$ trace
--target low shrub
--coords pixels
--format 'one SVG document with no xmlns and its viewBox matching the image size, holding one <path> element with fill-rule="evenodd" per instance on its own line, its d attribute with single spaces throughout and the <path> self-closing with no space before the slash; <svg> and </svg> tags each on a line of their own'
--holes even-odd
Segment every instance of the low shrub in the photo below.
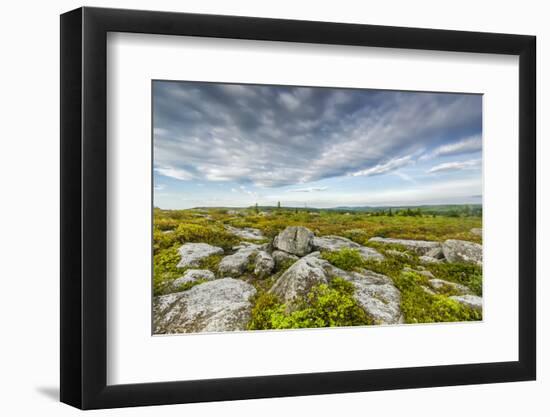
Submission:
<svg viewBox="0 0 550 417">
<path fill-rule="evenodd" d="M 453 300 L 443 295 L 433 295 L 426 292 L 422 287 L 425 283 L 426 278 L 414 273 L 406 272 L 402 272 L 394 281 L 395 285 L 401 292 L 401 309 L 407 323 L 419 323 L 448 322 L 482 320 L 482 316 L 481 312 L 468 308 Z"/>
<path fill-rule="evenodd" d="M 364 260 L 358 250 L 349 248 L 342 248 L 336 251 L 326 251 L 321 254 L 322 258 L 328 261 L 333 265 L 341 269 L 348 271 L 354 270 L 360 268 L 364 265 Z"/>
<path fill-rule="evenodd" d="M 304 328 L 368 325 L 374 323 L 357 303 L 353 297 L 354 288 L 352 284 L 340 278 L 335 278 L 328 284 L 321 284 L 313 288 L 305 299 L 300 303 L 299 308 L 290 312 L 286 312 L 286 306 L 279 301 L 273 294 L 265 293 L 259 296 L 252 312 L 252 319 L 249 326 L 250 330 L 267 329 L 281 329 Z"/>
</svg>

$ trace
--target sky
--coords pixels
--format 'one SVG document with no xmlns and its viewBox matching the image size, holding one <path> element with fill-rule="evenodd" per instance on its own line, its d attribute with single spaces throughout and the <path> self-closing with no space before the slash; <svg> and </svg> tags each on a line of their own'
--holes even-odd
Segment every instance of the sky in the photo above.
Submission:
<svg viewBox="0 0 550 417">
<path fill-rule="evenodd" d="M 255 204 L 326 208 L 342 206 L 397 206 L 408 205 L 481 203 L 482 183 L 482 96 L 475 94 L 432 93 L 379 90 L 280 86 L 169 81 L 153 81 L 153 166 L 154 206 L 167 209 L 181 209 L 197 207 L 247 207 Z"/>
</svg>

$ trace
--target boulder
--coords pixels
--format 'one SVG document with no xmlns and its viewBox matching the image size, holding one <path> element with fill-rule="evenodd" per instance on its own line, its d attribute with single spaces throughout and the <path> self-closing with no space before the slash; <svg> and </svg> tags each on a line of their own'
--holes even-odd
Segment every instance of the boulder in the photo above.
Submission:
<svg viewBox="0 0 550 417">
<path fill-rule="evenodd" d="M 297 300 L 306 296 L 314 286 L 324 283 L 328 283 L 329 279 L 326 269 L 330 268 L 328 261 L 312 256 L 308 256 L 299 260 L 287 269 L 278 279 L 268 292 L 277 296 L 289 307 Z"/>
<path fill-rule="evenodd" d="M 364 270 L 360 272 L 348 272 L 335 267 L 325 260 L 319 257 L 317 251 L 300 259 L 293 265 L 279 278 L 269 292 L 276 295 L 287 305 L 287 309 L 291 310 L 298 300 L 306 296 L 314 286 L 323 283 L 328 283 L 332 278 L 339 277 L 352 283 L 355 289 L 354 297 L 358 303 L 377 324 L 394 324 L 403 322 L 400 306 L 401 297 L 399 291 L 387 276 Z"/>
<path fill-rule="evenodd" d="M 336 251 L 344 248 L 348 248 L 357 250 L 365 260 L 371 259 L 382 260 L 385 258 L 379 252 L 374 249 L 360 245 L 344 237 L 329 235 L 330 236 L 314 237 L 313 242 L 313 249 L 321 251 Z"/>
<path fill-rule="evenodd" d="M 177 287 L 183 284 L 190 282 L 194 282 L 198 280 L 206 280 L 210 281 L 215 279 L 215 274 L 208 270 L 194 269 L 190 269 L 185 272 L 183 276 L 173 281 L 172 286 Z"/>
<path fill-rule="evenodd" d="M 425 263 L 440 263 L 444 262 L 440 259 L 438 259 L 428 256 L 424 255 L 419 257 L 420 262 Z"/>
<path fill-rule="evenodd" d="M 449 262 L 458 262 L 473 263 L 481 266 L 483 258 L 483 250 L 482 245 L 472 242 L 452 239 L 450 240 L 446 240 L 443 244 L 443 250 L 445 258 Z"/>
<path fill-rule="evenodd" d="M 248 269 L 254 258 L 257 255 L 259 246 L 255 245 L 247 245 L 233 254 L 227 256 L 222 259 L 218 267 L 219 272 L 223 276 L 231 276 L 236 277 L 240 276 Z"/>
<path fill-rule="evenodd" d="M 401 298 L 401 293 L 394 285 L 392 280 L 387 276 L 370 271 L 366 270 L 360 272 L 345 273 L 344 271 L 332 271 L 332 273 L 354 284 L 355 290 L 354 297 L 358 303 L 373 320 L 377 324 L 399 324 L 405 322 L 400 308 Z"/>
<path fill-rule="evenodd" d="M 425 255 L 426 256 L 436 259 L 444 259 L 444 255 L 443 250 L 441 245 L 438 246 L 433 248 L 427 251 Z"/>
<path fill-rule="evenodd" d="M 300 226 L 289 226 L 281 232 L 274 238 L 273 243 L 274 248 L 299 256 L 303 256 L 312 251 L 314 234 L 308 229 Z"/>
<path fill-rule="evenodd" d="M 273 270 L 275 266 L 275 262 L 271 255 L 264 251 L 258 251 L 255 259 L 255 263 L 254 274 L 260 278 L 264 278 L 270 275 Z"/>
<path fill-rule="evenodd" d="M 228 225 L 225 226 L 227 231 L 235 235 L 244 239 L 255 240 L 262 240 L 265 238 L 260 230 L 254 228 L 248 227 L 242 228 L 238 228 Z"/>
<path fill-rule="evenodd" d="M 283 251 L 276 250 L 272 252 L 272 257 L 275 262 L 276 267 L 279 268 L 284 264 L 288 262 L 288 261 L 292 261 L 294 262 L 300 259 L 296 256 Z"/>
<path fill-rule="evenodd" d="M 435 278 L 428 281 L 431 288 L 437 292 L 451 292 L 457 295 L 471 294 L 471 290 L 467 287 L 461 284 L 455 283 L 440 279 Z"/>
<path fill-rule="evenodd" d="M 408 250 L 412 251 L 419 255 L 426 255 L 430 251 L 434 249 L 441 248 L 441 244 L 439 242 L 418 240 L 397 239 L 391 238 L 373 237 L 368 241 L 384 244 L 395 244 L 403 246 Z"/>
<path fill-rule="evenodd" d="M 181 259 L 177 266 L 178 268 L 195 267 L 199 266 L 201 260 L 208 257 L 212 255 L 221 254 L 224 252 L 222 248 L 214 246 L 204 243 L 186 243 L 179 248 L 179 254 L 181 255 Z"/>
<path fill-rule="evenodd" d="M 230 278 L 224 278 L 197 285 L 189 290 L 171 294 L 155 297 L 153 301 L 153 326 L 155 334 L 213 332 L 245 330 L 250 319 L 252 306 L 250 299 L 257 292 L 253 286 L 241 280 Z"/>
<path fill-rule="evenodd" d="M 449 298 L 454 300 L 467 307 L 478 311 L 482 311 L 483 301 L 482 297 L 481 297 L 475 295 L 467 294 L 465 295 L 451 296 Z"/>
</svg>

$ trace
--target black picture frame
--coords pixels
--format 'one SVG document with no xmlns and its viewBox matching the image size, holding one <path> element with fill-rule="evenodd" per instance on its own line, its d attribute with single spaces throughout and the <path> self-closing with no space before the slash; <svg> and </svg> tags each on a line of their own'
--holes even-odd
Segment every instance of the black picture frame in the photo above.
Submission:
<svg viewBox="0 0 550 417">
<path fill-rule="evenodd" d="M 534 380 L 536 376 L 536 64 L 536 38 L 531 36 L 288 20 L 83 7 L 61 15 L 61 310 L 61 401 L 82 409 L 89 409 L 321 394 Z M 120 32 L 328 44 L 514 55 L 519 56 L 519 324 L 519 361 L 507 362 L 264 376 L 107 386 L 107 282 L 106 270 L 107 216 L 107 180 L 106 41 L 108 32 Z"/>
</svg>

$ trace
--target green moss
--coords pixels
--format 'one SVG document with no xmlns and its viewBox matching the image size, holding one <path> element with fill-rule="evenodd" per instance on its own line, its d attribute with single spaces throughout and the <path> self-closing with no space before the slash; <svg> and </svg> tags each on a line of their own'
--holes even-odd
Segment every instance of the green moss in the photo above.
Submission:
<svg viewBox="0 0 550 417">
<path fill-rule="evenodd" d="M 354 289 L 352 284 L 340 278 L 335 278 L 328 284 L 322 284 L 315 286 L 304 300 L 300 303 L 299 307 L 291 312 L 287 312 L 286 306 L 279 301 L 274 295 L 267 293 L 261 294 L 258 298 L 252 312 L 252 319 L 249 326 L 250 330 L 331 327 L 366 325 L 373 323 L 362 308 L 358 305 L 353 296 Z"/>
</svg>

